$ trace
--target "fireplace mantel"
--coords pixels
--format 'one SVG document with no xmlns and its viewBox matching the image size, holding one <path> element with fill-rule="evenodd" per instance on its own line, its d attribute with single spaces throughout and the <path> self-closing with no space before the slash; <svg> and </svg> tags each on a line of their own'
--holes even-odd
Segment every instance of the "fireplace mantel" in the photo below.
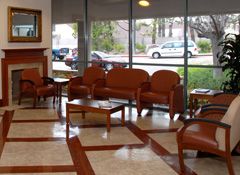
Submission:
<svg viewBox="0 0 240 175">
<path fill-rule="evenodd" d="M 3 49 L 1 50 L 5 52 L 5 58 L 1 58 L 2 68 L 2 98 L 3 106 L 8 106 L 9 104 L 9 96 L 12 97 L 9 93 L 9 89 L 11 88 L 9 84 L 11 84 L 11 76 L 9 72 L 9 67 L 13 66 L 14 65 L 28 65 L 36 63 L 38 63 L 42 64 L 42 76 L 48 76 L 47 60 L 47 56 L 44 56 L 44 51 L 49 48 L 22 48 L 20 49 Z"/>
</svg>

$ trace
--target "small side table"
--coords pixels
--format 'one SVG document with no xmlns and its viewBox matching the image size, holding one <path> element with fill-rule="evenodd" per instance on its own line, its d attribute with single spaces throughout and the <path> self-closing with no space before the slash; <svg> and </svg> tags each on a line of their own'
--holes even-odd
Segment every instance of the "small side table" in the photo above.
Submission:
<svg viewBox="0 0 240 175">
<path fill-rule="evenodd" d="M 191 92 L 190 93 L 190 118 L 192 118 L 192 115 L 193 111 L 192 113 L 193 105 L 193 98 L 194 100 L 194 112 L 196 112 L 197 108 L 197 99 L 205 99 L 210 100 L 213 96 L 214 94 L 219 93 L 224 91 L 212 90 L 210 90 L 210 91 L 206 93 L 196 92 L 196 89 L 195 89 Z"/>
<path fill-rule="evenodd" d="M 59 96 L 59 104 L 61 104 L 62 92 L 62 86 L 64 86 L 68 84 L 69 83 L 69 79 L 61 78 L 54 78 L 54 81 L 57 87 L 57 95 L 56 93 L 57 99 Z"/>
</svg>

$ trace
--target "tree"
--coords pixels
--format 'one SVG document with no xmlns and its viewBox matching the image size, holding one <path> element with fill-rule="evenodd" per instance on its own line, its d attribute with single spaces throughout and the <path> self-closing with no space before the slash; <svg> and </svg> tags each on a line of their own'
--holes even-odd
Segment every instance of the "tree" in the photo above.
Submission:
<svg viewBox="0 0 240 175">
<path fill-rule="evenodd" d="M 214 65 L 217 65 L 218 63 L 217 53 L 221 51 L 221 47 L 218 46 L 219 43 L 223 40 L 225 32 L 225 28 L 229 26 L 228 19 L 229 21 L 229 16 L 227 15 L 210 15 L 208 16 L 201 16 L 194 18 L 191 19 L 193 20 L 189 20 L 189 27 L 195 30 L 200 38 L 206 38 L 210 39 L 212 44 L 213 60 Z M 221 75 L 221 71 L 220 73 L 217 68 L 214 72 L 214 76 L 217 76 Z"/>
<path fill-rule="evenodd" d="M 109 52 L 113 50 L 114 49 L 115 39 L 113 35 L 113 33 L 116 33 L 115 26 L 116 28 L 116 22 L 114 21 L 102 21 L 100 22 L 92 22 L 91 27 L 92 32 L 91 34 L 92 46 L 92 50 L 103 50 Z M 72 35 L 75 39 L 78 37 L 78 28 L 76 23 L 74 24 L 73 25 L 73 29 L 74 31 Z"/>
<path fill-rule="evenodd" d="M 153 19 L 151 23 L 146 23 L 148 22 L 144 21 L 137 23 L 137 29 L 139 30 L 144 26 L 149 28 L 144 32 L 146 33 L 141 33 L 141 35 L 146 36 L 151 36 L 152 38 L 152 44 L 156 44 L 157 32 L 158 34 L 157 29 L 157 25 L 159 24 L 159 20 L 157 18 Z"/>
</svg>

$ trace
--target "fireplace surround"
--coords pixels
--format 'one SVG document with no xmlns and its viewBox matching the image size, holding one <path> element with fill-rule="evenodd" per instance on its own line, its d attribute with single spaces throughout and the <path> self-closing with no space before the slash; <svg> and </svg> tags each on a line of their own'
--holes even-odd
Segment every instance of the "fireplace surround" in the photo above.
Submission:
<svg viewBox="0 0 240 175">
<path fill-rule="evenodd" d="M 18 82 L 12 80 L 13 71 L 20 71 L 24 69 L 30 68 L 34 68 L 38 69 L 42 77 L 43 76 L 48 76 L 47 56 L 44 56 L 44 51 L 49 48 L 24 48 L 22 49 L 2 49 L 5 53 L 5 58 L 1 58 L 2 74 L 2 100 L 3 106 L 7 106 L 12 105 L 12 100 L 13 82 L 18 84 Z"/>
</svg>

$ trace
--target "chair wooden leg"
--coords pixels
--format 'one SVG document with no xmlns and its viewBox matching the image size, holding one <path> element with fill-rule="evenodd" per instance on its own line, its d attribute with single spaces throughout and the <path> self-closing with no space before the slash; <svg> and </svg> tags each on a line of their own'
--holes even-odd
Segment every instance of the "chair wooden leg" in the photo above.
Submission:
<svg viewBox="0 0 240 175">
<path fill-rule="evenodd" d="M 178 148 L 179 161 L 181 172 L 184 172 L 185 170 L 185 168 L 183 156 L 183 151 L 180 147 L 179 145 Z"/>
<path fill-rule="evenodd" d="M 55 103 L 55 98 L 56 98 L 54 94 L 53 99 L 53 103 Z"/>
<path fill-rule="evenodd" d="M 20 92 L 19 94 L 19 98 L 18 105 L 22 104 L 21 103 L 21 98 L 22 94 Z"/>
<path fill-rule="evenodd" d="M 36 103 L 37 95 L 34 95 L 33 99 L 34 97 L 33 102 L 33 108 L 37 107 L 36 106 Z"/>
<path fill-rule="evenodd" d="M 228 169 L 229 171 L 229 175 L 234 175 L 234 171 L 232 166 L 231 153 L 227 153 L 227 158 L 226 156 Z"/>
</svg>

